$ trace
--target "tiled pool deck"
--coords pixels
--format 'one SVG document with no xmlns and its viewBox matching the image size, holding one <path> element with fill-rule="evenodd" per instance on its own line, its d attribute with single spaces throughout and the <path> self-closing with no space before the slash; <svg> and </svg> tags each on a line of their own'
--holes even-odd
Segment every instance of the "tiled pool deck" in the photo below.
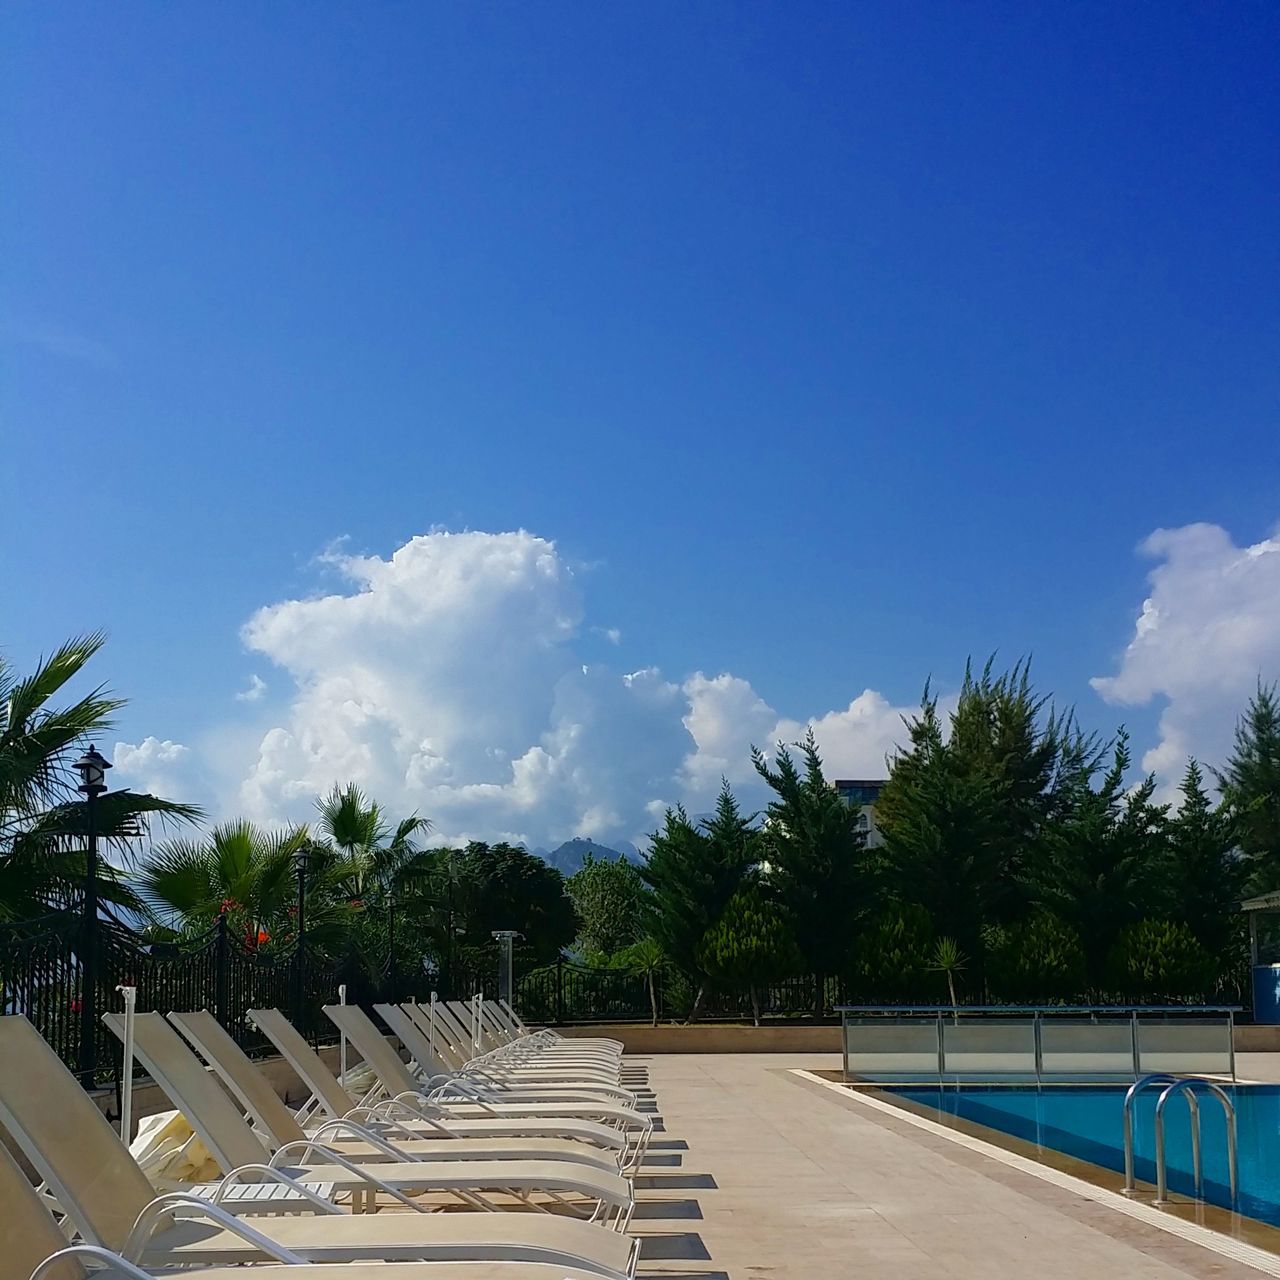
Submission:
<svg viewBox="0 0 1280 1280">
<path fill-rule="evenodd" d="M 641 1204 L 632 1230 L 646 1238 L 639 1271 L 651 1276 L 789 1280 L 911 1280 L 915 1277 L 972 1277 L 976 1280 L 1098 1280 L 1182 1276 L 1253 1280 L 1266 1272 L 1077 1192 L 1065 1181 L 1046 1181 L 1010 1163 L 796 1075 L 794 1069 L 838 1071 L 837 1055 L 658 1055 L 642 1058 L 667 1132 L 656 1135 L 651 1159 L 637 1183 Z M 1280 1080 L 1280 1055 L 1241 1055 L 1241 1078 Z"/>
</svg>

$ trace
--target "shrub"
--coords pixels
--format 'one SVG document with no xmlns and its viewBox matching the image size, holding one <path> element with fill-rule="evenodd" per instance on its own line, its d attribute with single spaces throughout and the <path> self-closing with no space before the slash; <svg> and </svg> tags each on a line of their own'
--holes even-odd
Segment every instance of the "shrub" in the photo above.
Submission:
<svg viewBox="0 0 1280 1280">
<path fill-rule="evenodd" d="M 1201 999 L 1213 984 L 1216 966 L 1213 958 L 1196 939 L 1187 925 L 1180 921 L 1146 919 L 1124 929 L 1110 953 L 1107 965 L 1108 981 L 1114 990 L 1128 999 L 1157 999 L 1176 1000 Z"/>
<path fill-rule="evenodd" d="M 934 999 L 938 975 L 930 971 L 935 949 L 932 925 L 927 913 L 917 906 L 907 906 L 884 914 L 863 933 L 856 944 L 850 987 L 850 997 L 853 1001 L 896 1003 Z"/>
<path fill-rule="evenodd" d="M 1015 1003 L 1031 1003 L 1079 998 L 1087 987 L 1085 955 L 1077 932 L 1051 913 L 1038 912 L 1026 920 L 1009 927 L 998 927 L 987 930 L 984 940 L 987 959 L 987 979 L 993 999 Z"/>
</svg>

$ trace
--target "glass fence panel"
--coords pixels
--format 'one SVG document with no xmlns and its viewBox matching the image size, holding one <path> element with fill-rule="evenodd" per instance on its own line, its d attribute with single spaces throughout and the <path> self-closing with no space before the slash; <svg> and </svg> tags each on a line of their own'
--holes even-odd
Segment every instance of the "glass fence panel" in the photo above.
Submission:
<svg viewBox="0 0 1280 1280">
<path fill-rule="evenodd" d="M 936 1077 L 939 1069 L 937 1017 L 933 1015 L 904 1015 L 899 1017 L 847 1017 L 844 1028 L 845 1068 L 847 1073 L 872 1079 L 879 1078 L 897 1079 L 923 1075 Z"/>
<path fill-rule="evenodd" d="M 1134 1071 L 1133 1031 L 1130 1015 L 1111 1018 L 1044 1017 L 1041 1024 L 1041 1063 L 1043 1075 L 1096 1077 L 1100 1075 L 1132 1076 Z"/>
<path fill-rule="evenodd" d="M 946 1074 L 1036 1075 L 1037 1063 L 1034 1021 L 1029 1018 L 984 1018 L 980 1021 L 961 1017 L 956 1022 L 943 1015 L 943 1069 Z"/>
<path fill-rule="evenodd" d="M 1232 1074 L 1233 1067 L 1231 1018 L 1224 1016 L 1207 1016 L 1201 1017 L 1180 1016 L 1176 1019 L 1153 1021 L 1139 1019 L 1137 1033 L 1139 1053 L 1139 1069 L 1141 1073 L 1161 1072 L 1205 1074 Z"/>
</svg>

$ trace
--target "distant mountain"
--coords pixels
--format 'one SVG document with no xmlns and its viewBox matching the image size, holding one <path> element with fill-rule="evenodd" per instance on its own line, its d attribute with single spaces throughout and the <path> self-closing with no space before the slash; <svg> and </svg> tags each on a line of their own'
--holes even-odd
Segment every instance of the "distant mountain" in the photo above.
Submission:
<svg viewBox="0 0 1280 1280">
<path fill-rule="evenodd" d="M 576 838 L 565 842 L 553 850 L 547 851 L 539 848 L 532 851 L 568 877 L 581 868 L 588 853 L 598 860 L 615 860 L 622 856 L 632 862 L 641 862 L 642 858 L 634 845 L 626 841 L 618 841 L 618 847 L 610 847 L 588 839 Z"/>
</svg>

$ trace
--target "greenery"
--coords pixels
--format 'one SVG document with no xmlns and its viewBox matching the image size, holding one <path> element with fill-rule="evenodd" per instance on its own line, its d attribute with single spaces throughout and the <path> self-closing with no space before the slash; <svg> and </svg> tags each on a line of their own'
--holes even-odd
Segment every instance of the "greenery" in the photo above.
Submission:
<svg viewBox="0 0 1280 1280">
<path fill-rule="evenodd" d="M 1233 752 L 1218 779 L 1227 805 L 1238 826 L 1238 845 L 1248 862 L 1250 890 L 1257 895 L 1280 888 L 1280 698 L 1275 685 L 1266 688 L 1260 683 L 1237 726 Z"/>
<path fill-rule="evenodd" d="M 567 889 L 578 917 L 577 940 L 579 949 L 588 962 L 607 963 L 609 957 L 638 942 L 643 932 L 645 884 L 638 869 L 624 858 L 598 859 L 588 852 L 581 868 L 566 880 Z"/>
<path fill-rule="evenodd" d="M 729 901 L 720 917 L 704 936 L 700 949 L 700 964 L 710 977 L 731 991 L 747 990 L 755 1024 L 760 1022 L 759 989 L 763 984 L 799 971 L 803 963 L 790 922 L 766 889 L 761 879 L 757 878 L 744 884 Z"/>
<path fill-rule="evenodd" d="M 115 713 L 125 705 L 100 686 L 62 707 L 51 705 L 102 648 L 104 635 L 96 633 L 68 640 L 23 677 L 0 655 L 0 921 L 22 921 L 71 907 L 86 879 L 87 804 L 77 796 L 78 777 L 72 765 L 91 740 L 112 728 Z M 117 788 L 98 798 L 94 826 L 108 856 L 112 850 L 125 851 L 145 835 L 152 820 L 188 824 L 201 816 L 199 808 Z M 105 855 L 99 861 L 100 899 L 129 911 L 139 906 L 116 866 Z"/>
<path fill-rule="evenodd" d="M 688 1017 L 749 1006 L 758 1021 L 764 988 L 808 989 L 811 1011 L 822 1014 L 838 989 L 852 1002 L 1011 1001 L 1191 1000 L 1238 995 L 1245 987 L 1241 895 L 1280 889 L 1280 698 L 1261 683 L 1239 720 L 1232 755 L 1215 777 L 1223 798 L 1215 804 L 1198 761 L 1188 760 L 1175 804 L 1164 803 L 1153 776 L 1135 776 L 1126 732 L 1099 741 L 1035 690 L 1025 662 L 1001 674 L 990 661 L 979 672 L 969 668 L 949 713 L 926 684 L 918 714 L 909 717 L 876 809 L 877 840 L 868 842 L 859 818 L 828 779 L 813 735 L 751 756 L 770 798 L 763 814 L 746 813 L 726 782 L 711 815 L 699 821 L 677 806 L 667 811 L 642 864 L 590 855 L 569 879 L 524 848 L 501 842 L 430 848 L 425 817 L 392 814 L 351 782 L 318 797 L 312 822 L 272 831 L 239 819 L 192 831 L 201 814 L 193 806 L 113 788 L 96 805 L 97 830 L 104 843 L 101 900 L 161 940 L 192 943 L 220 922 L 244 951 L 290 955 L 297 946 L 298 856 L 305 854 L 307 949 L 316 956 L 385 973 L 394 939 L 398 966 L 453 991 L 496 969 L 495 929 L 517 930 L 517 966 L 548 1005 L 566 958 L 602 971 L 597 997 L 579 981 L 572 1000 Z M 71 764 L 91 739 L 108 730 L 121 703 L 99 687 L 73 700 L 63 695 L 104 643 L 93 635 L 68 641 L 24 677 L 0 659 L 0 922 L 73 912 L 84 880 L 87 814 Z M 150 836 L 152 821 L 179 825 Z"/>
<path fill-rule="evenodd" d="M 1180 921 L 1147 919 L 1129 926 L 1122 932 L 1108 959 L 1110 986 L 1120 996 L 1136 1001 L 1182 1000 L 1198 997 L 1213 979 L 1214 958 L 1199 944 L 1188 926 Z"/>
</svg>

